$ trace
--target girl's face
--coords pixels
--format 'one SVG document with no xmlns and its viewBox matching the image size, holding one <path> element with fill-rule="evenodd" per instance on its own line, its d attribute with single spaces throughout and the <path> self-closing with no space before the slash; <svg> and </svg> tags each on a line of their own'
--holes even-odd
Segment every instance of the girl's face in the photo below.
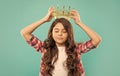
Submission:
<svg viewBox="0 0 120 76">
<path fill-rule="evenodd" d="M 68 37 L 68 34 L 66 30 L 65 30 L 63 25 L 61 24 L 63 23 L 57 23 L 54 27 L 52 33 L 53 39 L 54 39 L 57 46 L 65 46 L 65 43 Z"/>
</svg>

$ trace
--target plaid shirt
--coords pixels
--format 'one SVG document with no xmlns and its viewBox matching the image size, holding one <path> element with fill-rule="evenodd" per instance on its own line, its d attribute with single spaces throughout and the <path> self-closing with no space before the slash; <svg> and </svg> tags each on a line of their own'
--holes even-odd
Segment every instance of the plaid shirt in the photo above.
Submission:
<svg viewBox="0 0 120 76">
<path fill-rule="evenodd" d="M 90 39 L 89 41 L 85 42 L 81 44 L 80 42 L 80 44 L 76 44 L 76 46 L 75 51 L 76 49 L 78 56 L 79 61 L 80 59 L 80 63 L 76 66 L 80 67 L 78 68 L 79 70 L 82 74 L 81 76 L 85 76 L 85 73 L 83 68 L 82 61 L 80 58 L 82 53 L 85 53 L 89 51 L 94 48 L 95 48 L 95 47 Z M 36 37 L 35 36 L 31 36 L 33 37 L 28 41 L 27 42 L 28 44 L 35 48 L 36 51 L 41 53 L 42 54 L 42 58 L 46 50 L 42 47 L 44 44 L 44 42 L 43 42 Z M 40 74 L 39 76 L 44 76 L 44 73 L 42 69 L 44 68 L 44 65 L 42 65 L 42 61 L 41 60 Z"/>
</svg>

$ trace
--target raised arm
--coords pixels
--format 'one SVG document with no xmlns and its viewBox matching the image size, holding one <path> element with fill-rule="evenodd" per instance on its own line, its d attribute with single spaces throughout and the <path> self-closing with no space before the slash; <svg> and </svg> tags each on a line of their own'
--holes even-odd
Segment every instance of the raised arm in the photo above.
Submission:
<svg viewBox="0 0 120 76">
<path fill-rule="evenodd" d="M 21 30 L 21 34 L 24 38 L 24 39 L 28 41 L 28 39 L 29 41 L 32 36 L 32 32 L 42 24 L 51 20 L 52 18 L 52 14 L 54 10 L 54 8 L 52 7 L 50 7 L 46 16 L 43 18 L 29 25 Z"/>
<path fill-rule="evenodd" d="M 100 42 L 101 41 L 101 37 L 94 31 L 90 28 L 81 22 L 79 14 L 76 10 L 74 10 L 69 13 L 71 13 L 71 17 L 75 22 L 76 24 L 82 28 L 91 39 L 93 44 L 95 45 L 93 46 L 96 46 L 97 48 L 97 46 Z"/>
</svg>

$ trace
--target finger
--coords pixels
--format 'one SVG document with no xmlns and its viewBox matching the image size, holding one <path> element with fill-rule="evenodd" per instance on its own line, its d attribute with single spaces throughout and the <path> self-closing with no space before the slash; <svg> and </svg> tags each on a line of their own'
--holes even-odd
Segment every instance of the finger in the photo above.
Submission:
<svg viewBox="0 0 120 76">
<path fill-rule="evenodd" d="M 53 7 L 52 9 L 51 7 L 48 11 L 49 14 L 52 14 L 54 11 Z"/>
<path fill-rule="evenodd" d="M 78 13 L 75 11 L 70 11 L 70 14 L 74 15 Z"/>
<path fill-rule="evenodd" d="M 48 11 L 53 11 L 55 9 L 53 8 L 55 7 L 51 6 Z"/>
<path fill-rule="evenodd" d="M 71 11 L 70 14 L 72 15 L 76 15 L 74 14 L 76 13 Z"/>
<path fill-rule="evenodd" d="M 53 8 L 51 5 L 50 10 L 54 10 L 54 6 Z"/>
<path fill-rule="evenodd" d="M 54 8 L 55 7 L 51 6 L 51 10 L 54 10 Z"/>
<path fill-rule="evenodd" d="M 70 13 L 75 15 L 79 14 L 76 10 L 72 10 Z"/>
<path fill-rule="evenodd" d="M 70 18 L 75 19 L 75 16 L 70 16 Z"/>
<path fill-rule="evenodd" d="M 76 10 L 72 10 L 69 12 L 76 13 L 78 12 Z"/>
</svg>

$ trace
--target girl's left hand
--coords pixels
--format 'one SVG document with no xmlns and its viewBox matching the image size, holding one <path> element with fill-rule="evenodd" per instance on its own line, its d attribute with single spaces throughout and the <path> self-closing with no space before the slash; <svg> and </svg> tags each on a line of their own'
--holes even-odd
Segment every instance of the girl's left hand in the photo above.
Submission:
<svg viewBox="0 0 120 76">
<path fill-rule="evenodd" d="M 77 23 L 81 22 L 79 13 L 77 12 L 79 11 L 73 10 L 71 11 L 70 12 L 72 20 L 73 19 L 76 24 L 79 24 Z"/>
<path fill-rule="evenodd" d="M 48 10 L 48 12 L 46 16 L 44 18 L 45 21 L 48 22 L 53 18 L 52 14 L 54 11 L 54 7 L 51 6 Z"/>
</svg>

